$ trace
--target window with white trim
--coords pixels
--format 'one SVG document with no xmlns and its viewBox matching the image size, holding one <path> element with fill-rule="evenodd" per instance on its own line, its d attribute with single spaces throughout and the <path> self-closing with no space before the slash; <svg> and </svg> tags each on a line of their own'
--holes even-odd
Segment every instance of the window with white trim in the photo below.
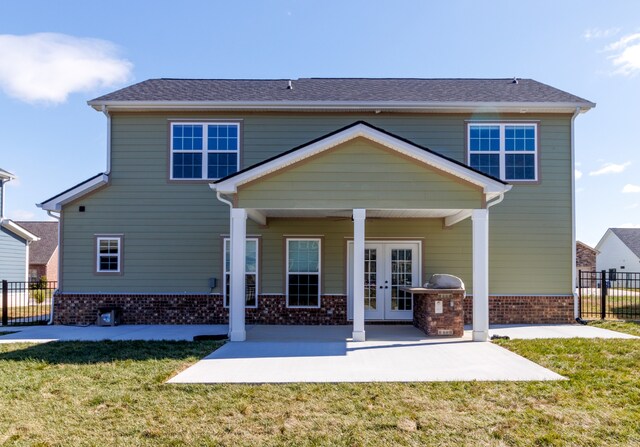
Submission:
<svg viewBox="0 0 640 447">
<path fill-rule="evenodd" d="M 204 123 L 173 122 L 171 126 L 170 146 L 171 158 L 170 176 L 172 180 L 217 179 L 225 177 L 239 171 L 240 124 L 227 122 L 214 123 L 210 122 Z"/>
<path fill-rule="evenodd" d="M 538 162 L 537 125 L 533 123 L 469 123 L 468 128 L 468 163 L 471 167 L 497 178 L 507 181 L 538 181 Z"/>
<path fill-rule="evenodd" d="M 286 261 L 287 267 L 286 281 L 287 299 L 287 305 L 290 307 L 320 307 L 320 273 L 321 265 L 320 261 L 321 239 L 287 239 L 286 247 L 287 251 Z"/>
<path fill-rule="evenodd" d="M 122 240 L 122 236 L 98 236 L 96 239 L 96 273 L 121 273 Z"/>
<path fill-rule="evenodd" d="M 258 238 L 246 238 L 245 261 L 245 287 L 246 307 L 257 307 L 258 273 Z M 231 275 L 231 261 L 230 248 L 231 244 L 229 238 L 224 238 L 224 282 L 223 286 L 224 294 L 224 303 L 225 307 L 229 307 Z"/>
</svg>

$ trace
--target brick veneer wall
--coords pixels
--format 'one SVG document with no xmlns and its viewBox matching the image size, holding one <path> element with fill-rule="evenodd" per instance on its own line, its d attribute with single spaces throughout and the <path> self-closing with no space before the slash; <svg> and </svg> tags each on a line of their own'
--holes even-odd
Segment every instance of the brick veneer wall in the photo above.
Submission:
<svg viewBox="0 0 640 447">
<path fill-rule="evenodd" d="M 583 270 L 595 271 L 596 267 L 596 250 L 590 247 L 583 243 L 578 241 L 576 244 L 576 267 L 583 267 Z"/>
<path fill-rule="evenodd" d="M 56 294 L 54 301 L 54 324 L 91 324 L 95 322 L 98 308 L 105 306 L 120 306 L 123 310 L 123 324 L 226 324 L 228 320 L 228 309 L 224 308 L 222 295 L 198 295 L 88 294 Z M 322 296 L 320 308 L 286 308 L 286 298 L 282 295 L 275 296 L 259 296 L 259 308 L 246 308 L 246 322 L 250 324 L 296 324 L 325 325 L 348 324 L 346 296 L 336 295 Z M 490 322 L 496 324 L 553 323 L 570 323 L 574 322 L 573 311 L 573 296 L 492 296 L 489 301 L 490 311 Z M 472 296 L 467 296 L 464 300 L 464 316 L 465 324 L 472 324 Z M 416 301 L 416 313 L 420 304 Z"/>
<path fill-rule="evenodd" d="M 431 291 L 419 292 L 414 293 L 414 307 L 413 324 L 430 336 L 448 335 L 449 336 L 462 337 L 464 333 L 464 323 L 463 306 L 464 290 L 429 290 Z M 435 301 L 442 301 L 443 311 L 440 315 L 435 313 Z M 444 331 L 447 333 L 440 333 Z"/>
<path fill-rule="evenodd" d="M 574 323 L 574 300 L 572 296 L 489 296 L 489 306 L 490 324 L 535 324 Z M 472 324 L 473 296 L 467 296 L 464 301 L 464 312 L 465 324 Z"/>
<path fill-rule="evenodd" d="M 120 306 L 123 311 L 122 324 L 228 324 L 228 309 L 223 306 L 223 297 L 219 295 L 185 295 L 181 294 L 169 295 L 119 294 L 56 294 L 54 301 L 54 324 L 93 324 L 96 320 L 98 308 L 109 306 Z M 251 324 L 295 324 L 326 325 L 347 324 L 346 296 L 322 296 L 320 308 L 287 308 L 285 295 L 279 296 L 260 296 L 258 300 L 259 308 L 246 308 L 246 323 Z"/>
</svg>

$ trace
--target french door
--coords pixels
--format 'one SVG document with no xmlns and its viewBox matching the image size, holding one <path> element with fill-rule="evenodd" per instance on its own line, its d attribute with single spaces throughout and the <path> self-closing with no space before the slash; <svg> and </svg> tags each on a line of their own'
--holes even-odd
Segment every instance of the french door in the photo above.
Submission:
<svg viewBox="0 0 640 447">
<path fill-rule="evenodd" d="M 413 318 L 413 304 L 411 294 L 402 290 L 403 287 L 414 287 L 420 285 L 420 244 L 416 242 L 366 242 L 365 246 L 364 267 L 364 282 L 365 320 L 405 320 Z M 353 243 L 349 242 L 348 270 L 349 302 L 349 319 L 353 318 Z"/>
</svg>

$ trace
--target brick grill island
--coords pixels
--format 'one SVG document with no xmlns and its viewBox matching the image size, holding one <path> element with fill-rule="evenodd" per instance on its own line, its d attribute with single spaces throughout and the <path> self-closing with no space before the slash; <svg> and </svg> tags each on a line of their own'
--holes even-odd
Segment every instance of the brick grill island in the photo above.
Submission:
<svg viewBox="0 0 640 447">
<path fill-rule="evenodd" d="M 463 305 L 465 293 L 465 289 L 441 289 L 407 288 L 406 291 L 412 293 L 414 306 L 413 321 L 413 325 L 422 330 L 429 336 L 445 336 L 462 337 L 464 333 L 464 310 Z"/>
</svg>

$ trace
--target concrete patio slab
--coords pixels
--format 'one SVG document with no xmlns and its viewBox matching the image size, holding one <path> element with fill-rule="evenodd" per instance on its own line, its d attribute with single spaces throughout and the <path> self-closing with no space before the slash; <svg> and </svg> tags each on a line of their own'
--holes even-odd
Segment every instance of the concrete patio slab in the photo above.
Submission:
<svg viewBox="0 0 640 447">
<path fill-rule="evenodd" d="M 18 326 L 0 327 L 0 331 L 17 331 L 0 337 L 0 343 L 15 343 L 19 342 L 40 343 L 55 341 L 91 341 L 114 340 L 182 340 L 191 341 L 195 335 L 215 335 L 228 334 L 228 325 L 125 325 L 110 327 L 86 326 L 87 327 L 77 326 L 53 325 L 49 326 Z"/>
<path fill-rule="evenodd" d="M 588 325 L 570 324 L 565 324 L 561 325 L 491 325 L 489 332 L 490 337 L 494 335 L 507 336 L 511 339 L 538 339 L 561 338 L 590 338 L 619 339 L 635 339 L 640 337 L 632 335 Z"/>
<path fill-rule="evenodd" d="M 254 326 L 247 329 L 247 342 L 226 344 L 196 364 L 169 380 L 169 383 L 281 383 L 304 382 L 406 382 L 441 381 L 478 381 L 563 380 L 562 376 L 494 344 L 472 342 L 469 334 L 462 338 L 429 338 L 413 326 L 383 326 L 367 325 L 367 342 L 353 342 L 350 338 L 350 326 L 323 327 L 286 326 Z"/>
</svg>

